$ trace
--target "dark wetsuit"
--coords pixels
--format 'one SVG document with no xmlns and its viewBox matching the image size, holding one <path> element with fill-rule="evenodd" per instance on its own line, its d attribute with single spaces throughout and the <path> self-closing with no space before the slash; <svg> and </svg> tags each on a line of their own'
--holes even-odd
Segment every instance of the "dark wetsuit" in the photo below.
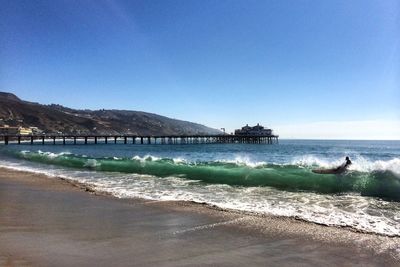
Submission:
<svg viewBox="0 0 400 267">
<path fill-rule="evenodd" d="M 348 166 L 352 164 L 351 160 L 350 159 L 346 159 L 345 167 L 347 168 Z"/>
<path fill-rule="evenodd" d="M 334 171 L 341 172 L 345 171 L 348 167 L 349 166 L 352 164 L 351 160 L 347 158 L 345 163 L 344 163 L 340 166 L 335 169 L 336 170 Z"/>
</svg>

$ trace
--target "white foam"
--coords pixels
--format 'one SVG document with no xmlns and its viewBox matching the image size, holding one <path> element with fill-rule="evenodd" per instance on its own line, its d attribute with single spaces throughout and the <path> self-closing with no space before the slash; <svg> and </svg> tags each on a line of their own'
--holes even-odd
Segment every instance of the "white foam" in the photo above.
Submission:
<svg viewBox="0 0 400 267">
<path fill-rule="evenodd" d="M 137 155 L 133 157 L 132 156 L 132 160 L 136 160 L 141 162 L 152 161 L 156 161 L 161 159 L 161 158 L 151 155 L 146 155 L 142 157 L 141 157 Z"/>
<path fill-rule="evenodd" d="M 51 159 L 56 158 L 60 156 L 67 155 L 71 155 L 72 153 L 65 151 L 67 152 L 62 152 L 56 153 L 44 151 L 38 150 L 37 152 L 33 152 L 28 150 L 24 150 L 20 152 L 21 154 L 25 155 L 32 154 L 30 153 L 34 154 L 36 153 L 40 155 L 45 156 Z"/>
<path fill-rule="evenodd" d="M 301 157 L 296 157 L 291 163 L 292 165 L 296 165 L 304 167 L 314 167 L 316 166 L 326 168 L 331 168 L 339 165 L 343 163 L 343 160 L 339 159 L 338 159 L 334 161 L 326 159 L 322 159 L 317 157 L 313 155 L 305 155 Z"/>
<path fill-rule="evenodd" d="M 94 168 L 101 165 L 102 164 L 97 161 L 98 160 L 93 159 L 90 159 L 86 160 L 86 161 L 84 165 L 85 167 Z"/>
<path fill-rule="evenodd" d="M 395 158 L 385 161 L 383 160 L 371 161 L 361 156 L 356 156 L 352 159 L 352 164 L 350 165 L 349 170 L 353 170 L 361 172 L 384 171 L 390 171 L 400 176 L 400 158 Z M 306 156 L 295 158 L 291 164 L 306 167 L 314 167 L 316 166 L 326 168 L 330 168 L 340 166 L 344 161 L 342 158 L 334 160 L 322 159 L 312 155 L 304 155 Z"/>
<path fill-rule="evenodd" d="M 267 164 L 266 162 L 262 161 L 254 161 L 249 158 L 251 157 L 240 155 L 236 155 L 234 159 L 224 159 L 218 160 L 219 162 L 226 163 L 231 163 L 235 164 L 239 166 L 245 166 L 253 168 L 259 167 Z"/>
<path fill-rule="evenodd" d="M 400 158 L 396 158 L 386 161 L 381 160 L 373 161 L 369 161 L 362 157 L 358 157 L 353 163 L 350 167 L 351 170 L 355 170 L 363 172 L 380 171 L 387 171 L 385 170 L 391 171 L 396 174 L 400 176 Z"/>
<path fill-rule="evenodd" d="M 177 158 L 173 158 L 173 162 L 176 164 L 187 163 L 187 160 L 183 158 L 179 157 Z"/>
</svg>

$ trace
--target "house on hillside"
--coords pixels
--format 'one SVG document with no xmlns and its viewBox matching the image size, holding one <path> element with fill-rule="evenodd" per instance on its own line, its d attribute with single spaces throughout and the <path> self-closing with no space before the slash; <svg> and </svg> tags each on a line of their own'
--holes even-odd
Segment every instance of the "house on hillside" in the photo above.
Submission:
<svg viewBox="0 0 400 267">
<path fill-rule="evenodd" d="M 11 127 L 7 125 L 3 125 L 5 126 L 0 127 L 0 135 L 15 135 L 19 134 L 19 128 L 21 127 Z"/>
<path fill-rule="evenodd" d="M 0 127 L 0 135 L 29 135 L 42 133 L 42 131 L 37 127 L 31 127 L 27 128 L 19 126 L 20 127 L 11 127 L 7 125 L 3 125 L 5 126 Z"/>
<path fill-rule="evenodd" d="M 33 134 L 32 129 L 29 128 L 19 127 L 19 135 L 31 135 Z"/>
</svg>

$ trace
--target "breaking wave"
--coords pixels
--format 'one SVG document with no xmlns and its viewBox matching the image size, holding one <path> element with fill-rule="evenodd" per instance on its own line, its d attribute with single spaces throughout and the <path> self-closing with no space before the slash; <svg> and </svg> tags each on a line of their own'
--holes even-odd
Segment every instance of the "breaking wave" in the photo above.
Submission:
<svg viewBox="0 0 400 267">
<path fill-rule="evenodd" d="M 355 159 L 349 171 L 341 175 L 328 174 L 324 175 L 312 173 L 312 168 L 337 166 L 340 162 L 329 163 L 314 157 L 308 156 L 303 157 L 286 164 L 281 164 L 261 162 L 253 162 L 245 158 L 239 158 L 230 161 L 226 160 L 191 162 L 181 158 L 161 158 L 149 155 L 144 157 L 136 156 L 132 158 L 126 158 L 108 157 L 96 158 L 68 153 L 60 153 L 23 151 L 21 152 L 13 152 L 13 156 L 30 161 L 67 167 L 100 171 L 130 173 L 151 175 L 159 177 L 176 177 L 199 181 L 209 184 L 225 184 L 233 186 L 256 187 L 272 187 L 280 190 L 291 191 L 304 191 L 325 194 L 353 192 L 366 196 L 371 196 L 393 201 L 400 201 L 400 158 L 396 158 L 386 161 L 369 161 L 362 158 Z"/>
</svg>

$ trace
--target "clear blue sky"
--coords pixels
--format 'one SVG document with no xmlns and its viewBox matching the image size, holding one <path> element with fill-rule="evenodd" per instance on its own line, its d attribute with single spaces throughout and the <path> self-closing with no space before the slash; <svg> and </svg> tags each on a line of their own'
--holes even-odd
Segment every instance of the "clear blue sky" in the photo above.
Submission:
<svg viewBox="0 0 400 267">
<path fill-rule="evenodd" d="M 225 127 L 230 131 L 247 123 L 252 124 L 260 123 L 273 128 L 284 137 L 298 138 L 374 138 L 364 132 L 380 127 L 392 134 L 383 138 L 400 139 L 400 2 L 396 0 L 356 1 L 277 1 L 203 1 L 166 1 L 58 0 L 40 1 L 0 0 L 0 90 L 12 92 L 24 99 L 44 103 L 56 103 L 75 108 L 107 108 L 141 110 L 201 123 L 217 128 Z M 335 130 L 358 124 L 350 134 Z M 318 132 L 321 122 L 331 135 Z"/>
</svg>

